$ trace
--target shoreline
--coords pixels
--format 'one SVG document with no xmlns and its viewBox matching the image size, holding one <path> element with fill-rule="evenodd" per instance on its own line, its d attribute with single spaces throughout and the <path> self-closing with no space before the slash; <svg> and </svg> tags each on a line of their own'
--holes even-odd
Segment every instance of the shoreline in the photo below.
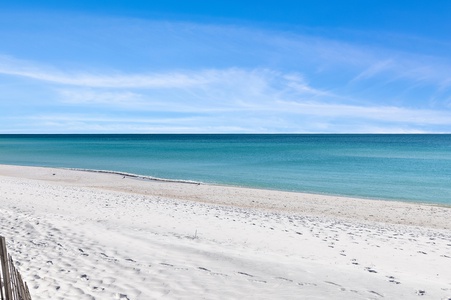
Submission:
<svg viewBox="0 0 451 300">
<path fill-rule="evenodd" d="M 267 188 L 236 185 L 230 184 L 212 183 L 199 181 L 180 179 L 163 178 L 145 175 L 126 172 L 121 171 L 79 168 L 59 167 L 34 166 L 22 165 L 16 165 L 0 164 L 0 167 L 5 166 L 31 168 L 39 168 L 61 170 L 67 170 L 103 174 L 110 174 L 127 177 L 131 179 L 150 181 L 174 183 L 180 183 L 198 185 L 216 186 L 218 187 L 257 190 L 276 192 L 287 193 L 323 197 L 330 197 L 345 198 L 366 201 L 378 201 L 395 202 L 411 204 L 415 204 L 429 206 L 434 206 L 447 208 L 451 208 L 451 204 L 431 202 L 426 202 L 414 200 L 391 198 L 384 198 L 370 197 L 336 194 L 313 192 L 293 191 Z"/>
<path fill-rule="evenodd" d="M 170 179 L 137 174 L 119 171 L 76 168 L 41 167 L 44 168 L 49 168 L 70 170 L 84 172 L 88 172 L 104 174 L 111 174 L 123 176 L 133 179 L 140 180 L 144 180 L 161 182 L 178 183 L 199 185 L 218 186 L 218 187 L 247 189 L 268 191 L 290 193 L 300 194 L 302 195 L 334 197 L 347 198 L 358 200 L 382 201 L 393 202 L 410 203 L 429 206 L 436 206 L 440 207 L 451 208 L 451 204 L 427 202 L 413 200 L 390 198 L 375 198 L 360 196 L 354 196 L 338 194 L 306 192 L 275 189 L 259 187 L 244 186 L 240 185 L 227 184 L 213 183 L 180 179 Z M 23 166 L 26 167 L 34 167 L 32 166 Z"/>
<path fill-rule="evenodd" d="M 111 174 L 123 176 L 134 179 L 145 180 L 153 181 L 166 182 L 178 183 L 193 184 L 208 184 L 206 183 L 191 180 L 173 179 L 169 179 L 150 176 L 131 173 L 119 171 L 107 170 L 86 169 L 80 168 L 54 168 L 57 169 L 62 169 L 75 171 L 86 172 L 98 173 L 105 174 Z"/>
<path fill-rule="evenodd" d="M 64 168 L 54 168 L 27 166 L 0 165 L 0 175 L 10 174 L 31 179 L 56 181 L 68 185 L 81 186 L 153 196 L 160 196 L 185 201 L 192 201 L 202 203 L 280 212 L 308 214 L 314 216 L 324 216 L 364 221 L 397 224 L 413 226 L 424 226 L 435 228 L 451 229 L 451 225 L 448 221 L 451 216 L 451 206 L 437 204 L 373 199 L 282 191 L 275 190 L 197 183 L 186 181 L 177 181 L 154 179 L 142 179 L 138 176 L 127 176 L 123 173 L 104 171 L 79 170 Z M 428 209 L 433 218 L 426 217 L 406 218 L 406 215 L 413 211 L 419 212 Z M 376 213 L 367 213 L 368 210 Z"/>
<path fill-rule="evenodd" d="M 360 199 L 232 187 L 147 180 L 139 180 L 121 175 L 50 168 L 0 165 L 0 193 L 2 200 L 0 211 L 0 230 L 7 239 L 8 249 L 29 287 L 33 300 L 50 299 L 82 300 L 105 299 L 139 300 L 156 299 L 343 299 L 411 299 L 421 295 L 425 299 L 451 299 L 451 239 L 450 208 L 390 201 Z"/>
</svg>

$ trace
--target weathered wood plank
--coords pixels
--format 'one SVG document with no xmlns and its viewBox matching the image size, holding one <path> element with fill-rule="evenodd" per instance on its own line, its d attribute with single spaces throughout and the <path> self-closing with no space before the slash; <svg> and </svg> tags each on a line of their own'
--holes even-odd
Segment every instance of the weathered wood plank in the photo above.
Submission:
<svg viewBox="0 0 451 300">
<path fill-rule="evenodd" d="M 0 288 L 1 294 L 1 300 L 31 300 L 31 296 L 29 290 L 20 273 L 15 266 L 12 257 L 7 253 L 6 246 L 6 241 L 4 237 L 0 236 L 0 254 L 1 272 L 0 277 L 2 281 L 2 287 Z"/>
<path fill-rule="evenodd" d="M 13 300 L 11 286 L 10 278 L 10 274 L 8 266 L 8 256 L 6 248 L 6 241 L 4 237 L 0 236 L 0 258 L 3 277 L 3 281 L 5 292 L 5 300 Z"/>
</svg>

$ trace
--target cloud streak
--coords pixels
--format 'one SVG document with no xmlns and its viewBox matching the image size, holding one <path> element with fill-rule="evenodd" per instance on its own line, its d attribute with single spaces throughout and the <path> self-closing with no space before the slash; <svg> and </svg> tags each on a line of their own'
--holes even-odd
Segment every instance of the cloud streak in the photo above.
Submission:
<svg viewBox="0 0 451 300">
<path fill-rule="evenodd" d="M 447 111 L 408 108 L 391 105 L 354 105 L 355 101 L 309 85 L 301 74 L 261 69 L 249 70 L 234 68 L 223 70 L 180 71 L 171 73 L 176 78 L 190 78 L 183 84 L 174 84 L 168 73 L 158 74 L 148 77 L 139 74 L 123 75 L 117 78 L 123 84 L 100 85 L 112 77 L 105 75 L 89 75 L 90 80 L 79 80 L 78 76 L 68 81 L 70 74 L 59 71 L 47 73 L 40 71 L 39 76 L 29 73 L 21 73 L 24 77 L 40 81 L 49 82 L 48 78 L 55 78 L 51 82 L 56 92 L 56 104 L 74 107 L 85 111 L 83 115 L 60 118 L 56 114 L 46 118 L 30 118 L 46 127 L 61 128 L 74 128 L 78 125 L 82 128 L 91 128 L 102 131 L 113 131 L 119 128 L 136 131 L 140 123 L 142 130 L 160 131 L 173 125 L 173 129 L 178 132 L 204 132 L 203 128 L 208 128 L 213 131 L 230 130 L 237 132 L 291 131 L 334 132 L 332 124 L 367 123 L 361 128 L 354 128 L 350 125 L 339 127 L 348 132 L 360 132 L 364 128 L 384 128 L 383 123 L 389 124 L 390 128 L 402 128 L 406 131 L 422 131 L 425 126 L 451 126 L 451 120 Z M 86 116 L 91 108 L 100 109 L 108 117 Z M 169 78 L 168 82 L 148 80 L 126 84 L 136 78 Z M 138 115 L 134 119 L 115 114 L 118 109 L 126 109 L 129 113 Z M 369 76 L 380 68 L 376 66 L 374 71 L 369 71 L 360 77 Z M 150 115 L 151 119 L 139 117 L 143 113 Z M 14 72 L 7 73 L 16 76 Z M 224 123 L 235 124 L 228 126 Z"/>
<path fill-rule="evenodd" d="M 0 74 L 22 77 L 47 82 L 53 84 L 89 87 L 110 88 L 177 88 L 195 85 L 199 85 L 207 83 L 209 73 L 203 74 L 189 74 L 178 73 L 148 74 L 126 75 L 121 74 L 111 75 L 100 75 L 77 73 L 71 73 L 30 66 L 25 63 L 21 62 L 16 65 L 11 64 L 11 60 L 2 59 L 0 62 Z"/>
<path fill-rule="evenodd" d="M 250 28 L 179 23 L 137 22 L 120 19 L 114 28 L 121 28 L 122 44 L 116 45 L 116 39 L 108 40 L 100 48 L 131 46 L 131 56 L 137 56 L 135 65 L 129 69 L 110 61 L 110 69 L 89 66 L 89 60 L 70 68 L 57 63 L 23 60 L 0 54 L 0 75 L 25 91 L 30 88 L 29 99 L 23 99 L 24 104 L 3 110 L 20 112 L 22 120 L 28 120 L 30 127 L 75 131 L 77 127 L 82 131 L 105 132 L 123 131 L 134 132 L 230 132 L 380 132 L 451 132 L 449 100 L 451 96 L 451 78 L 449 71 L 451 64 L 447 58 L 412 53 L 294 33 L 279 32 Z M 177 57 L 185 68 L 165 66 L 154 67 L 158 58 L 167 62 Z M 4 96 L 0 101 L 15 103 L 10 97 L 16 94 L 5 85 L 0 87 Z M 107 29 L 101 27 L 96 34 L 108 38 Z M 85 32 L 85 36 L 91 39 L 81 45 L 93 43 L 94 37 Z M 137 28 L 130 38 L 124 33 Z M 11 126 L 6 123 L 0 121 L 1 126 Z M 197 64 L 189 64 L 190 60 L 196 60 Z M 144 54 L 143 48 L 151 52 Z"/>
<path fill-rule="evenodd" d="M 58 99 L 62 104 L 86 108 L 93 107 L 100 108 L 103 113 L 113 115 L 115 110 L 121 109 L 138 116 L 132 118 L 119 115 L 112 117 L 101 117 L 71 116 L 71 120 L 55 116 L 47 117 L 46 122 L 47 126 L 60 127 L 64 124 L 102 124 L 103 130 L 113 131 L 118 129 L 117 124 L 122 124 L 122 129 L 137 130 L 140 123 L 144 131 L 160 132 L 172 124 L 176 132 L 208 132 L 207 128 L 217 133 L 227 129 L 235 132 L 291 132 L 337 132 L 337 128 L 349 132 L 363 132 L 367 129 L 382 132 L 391 132 L 396 129 L 400 132 L 422 132 L 431 126 L 451 126 L 451 120 L 447 111 L 428 109 L 418 109 L 388 105 L 358 105 L 346 103 L 345 99 L 327 91 L 319 90 L 307 84 L 301 75 L 291 73 L 287 74 L 268 70 L 246 70 L 234 69 L 228 70 L 200 71 L 202 77 L 208 74 L 213 77 L 204 80 L 205 84 L 173 88 L 168 91 L 166 88 L 150 88 L 146 90 L 132 91 L 122 88 L 107 89 L 89 88 L 80 88 L 58 89 Z M 149 118 L 138 117 L 145 113 Z M 42 117 L 34 120 L 44 121 Z M 333 124 L 342 124 L 335 128 Z M 226 123 L 234 125 L 225 126 Z"/>
</svg>

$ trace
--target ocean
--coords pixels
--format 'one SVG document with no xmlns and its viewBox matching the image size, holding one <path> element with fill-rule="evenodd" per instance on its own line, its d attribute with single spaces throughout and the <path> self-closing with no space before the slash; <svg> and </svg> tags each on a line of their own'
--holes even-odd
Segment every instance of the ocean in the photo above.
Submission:
<svg viewBox="0 0 451 300">
<path fill-rule="evenodd" d="M 117 171 L 168 179 L 185 180 L 207 183 L 310 193 L 348 196 L 364 198 L 394 200 L 451 205 L 451 135 L 413 135 L 299 134 L 270 134 L 266 135 L 242 134 L 169 134 L 141 135 L 125 134 L 107 135 L 0 135 L 0 164 Z"/>
</svg>

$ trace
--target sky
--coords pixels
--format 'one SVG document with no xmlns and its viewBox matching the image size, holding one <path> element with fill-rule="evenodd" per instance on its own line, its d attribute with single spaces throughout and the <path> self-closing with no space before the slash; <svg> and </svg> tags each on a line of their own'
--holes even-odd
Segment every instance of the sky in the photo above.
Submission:
<svg viewBox="0 0 451 300">
<path fill-rule="evenodd" d="M 202 1 L 189 0 L 143 1 L 132 0 L 64 1 L 51 0 L 29 1 L 0 1 L 0 134 L 31 133 L 451 133 L 451 1 L 318 0 Z"/>
</svg>

